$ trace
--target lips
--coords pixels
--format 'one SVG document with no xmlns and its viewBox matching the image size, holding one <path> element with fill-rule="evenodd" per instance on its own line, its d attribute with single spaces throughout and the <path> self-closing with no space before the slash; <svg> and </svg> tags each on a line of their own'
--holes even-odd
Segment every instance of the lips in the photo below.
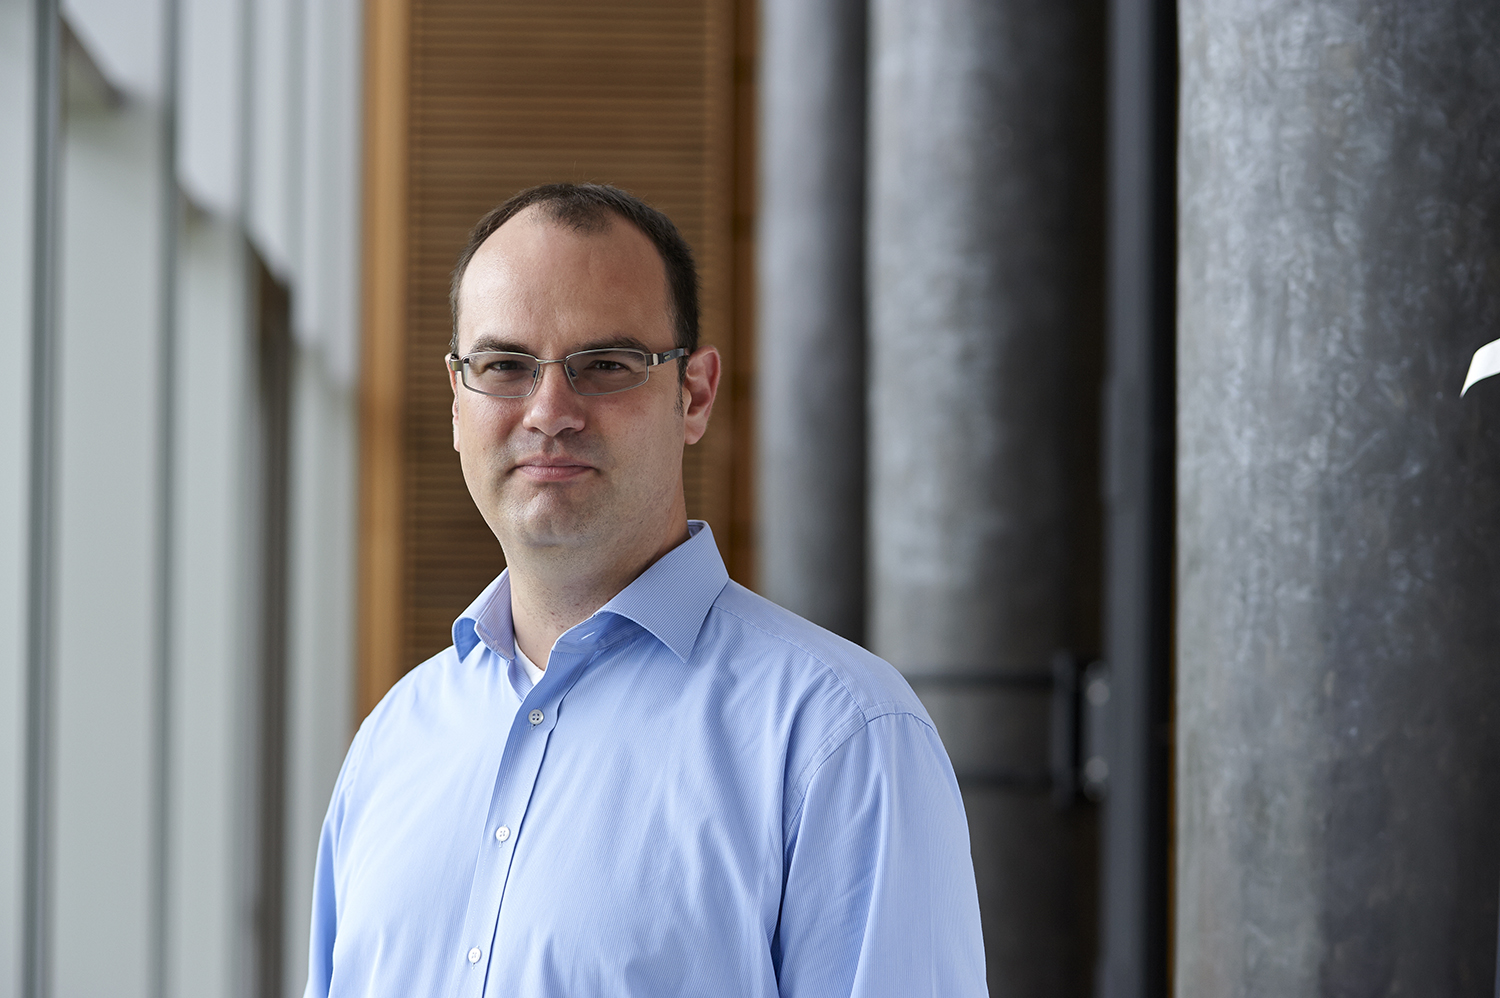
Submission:
<svg viewBox="0 0 1500 998">
<path fill-rule="evenodd" d="M 546 456 L 540 455 L 516 461 L 514 472 L 536 481 L 546 482 L 555 481 L 564 481 L 581 476 L 594 469 L 591 465 L 573 458 L 562 456 Z"/>
</svg>

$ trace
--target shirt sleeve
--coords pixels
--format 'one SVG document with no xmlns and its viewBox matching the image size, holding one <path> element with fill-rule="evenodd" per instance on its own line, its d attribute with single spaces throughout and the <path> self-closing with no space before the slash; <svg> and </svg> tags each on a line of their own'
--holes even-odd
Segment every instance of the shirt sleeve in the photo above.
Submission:
<svg viewBox="0 0 1500 998">
<path fill-rule="evenodd" d="M 321 832 L 315 865 L 309 939 L 308 979 L 304 991 L 304 998 L 329 998 L 333 966 L 333 952 L 338 926 L 338 898 L 335 860 L 339 835 L 343 822 L 346 788 L 353 780 L 363 732 L 362 726 L 346 756 L 333 790 Z"/>
<path fill-rule="evenodd" d="M 773 948 L 782 998 L 919 998 L 976 998 L 987 995 L 982 937 L 966 819 L 953 770 L 934 730 L 923 720 L 907 712 L 876 717 L 850 736 L 815 770 L 788 835 L 786 875 L 781 916 Z"/>
</svg>

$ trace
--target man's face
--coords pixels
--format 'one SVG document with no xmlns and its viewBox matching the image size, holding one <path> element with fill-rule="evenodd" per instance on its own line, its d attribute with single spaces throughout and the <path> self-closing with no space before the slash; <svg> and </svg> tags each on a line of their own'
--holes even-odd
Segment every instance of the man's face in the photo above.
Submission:
<svg viewBox="0 0 1500 998">
<path fill-rule="evenodd" d="M 691 356 L 686 384 L 680 388 L 676 363 L 654 367 L 646 384 L 617 394 L 587 397 L 574 393 L 560 364 L 545 365 L 533 395 L 522 399 L 492 398 L 468 391 L 452 373 L 454 440 L 471 496 L 511 559 L 523 548 L 570 548 L 610 562 L 655 553 L 675 543 L 684 527 L 681 463 L 683 445 L 696 442 L 705 431 L 718 376 L 718 354 L 706 346 Z M 674 332 L 663 263 L 652 242 L 634 226 L 618 218 L 604 231 L 585 235 L 543 219 L 534 208 L 522 212 L 491 235 L 472 258 L 459 292 L 458 355 L 485 350 L 517 351 L 552 360 L 589 348 L 624 346 L 658 353 L 674 347 Z"/>
</svg>

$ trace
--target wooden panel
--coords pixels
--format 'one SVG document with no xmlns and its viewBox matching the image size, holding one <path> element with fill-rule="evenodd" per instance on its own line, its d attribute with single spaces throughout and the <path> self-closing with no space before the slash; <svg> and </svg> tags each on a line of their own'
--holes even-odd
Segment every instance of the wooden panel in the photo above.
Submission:
<svg viewBox="0 0 1500 998">
<path fill-rule="evenodd" d="M 407 130 L 409 10 L 406 0 L 371 0 L 366 7 L 362 294 L 362 341 L 360 419 L 360 488 L 357 718 L 362 719 L 406 669 L 404 628 L 405 522 L 404 419 L 406 374 L 404 358 L 407 288 Z"/>
<path fill-rule="evenodd" d="M 756 69 L 758 62 L 759 15 L 756 0 L 739 0 L 734 5 L 733 71 L 732 90 L 733 140 L 732 303 L 732 342 L 728 346 L 728 382 L 723 391 L 732 401 L 731 419 L 720 424 L 733 432 L 728 523 L 714 522 L 732 578 L 753 589 L 756 583 L 754 484 L 755 366 L 756 291 L 754 229 L 757 201 L 755 124 L 757 120 Z"/>
<path fill-rule="evenodd" d="M 400 453 L 400 525 L 380 540 L 399 538 L 399 621 L 370 621 L 365 687 L 375 696 L 404 671 L 450 643 L 450 622 L 503 566 L 500 550 L 469 498 L 451 442 L 450 393 L 442 362 L 449 338 L 448 278 L 467 231 L 482 213 L 524 186 L 559 180 L 607 182 L 631 191 L 671 215 L 695 250 L 703 280 L 703 338 L 725 352 L 726 378 L 708 436 L 684 458 L 689 512 L 710 521 L 734 576 L 745 579 L 749 570 L 747 479 L 745 360 L 748 284 L 747 121 L 749 73 L 742 45 L 754 21 L 737 0 L 509 0 L 409 0 L 409 80 L 406 92 L 405 278 L 404 325 L 400 354 L 400 442 L 382 438 L 378 445 Z M 385 592 L 391 580 L 365 578 L 366 587 Z"/>
</svg>

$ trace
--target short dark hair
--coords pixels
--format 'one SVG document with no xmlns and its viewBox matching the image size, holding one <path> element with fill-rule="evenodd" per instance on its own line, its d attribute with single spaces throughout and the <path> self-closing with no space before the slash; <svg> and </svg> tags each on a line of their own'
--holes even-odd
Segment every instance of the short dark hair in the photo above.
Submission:
<svg viewBox="0 0 1500 998">
<path fill-rule="evenodd" d="M 473 228 L 452 273 L 449 298 L 452 321 L 450 352 L 457 353 L 458 335 L 459 289 L 465 272 L 477 250 L 500 226 L 527 208 L 537 206 L 547 220 L 587 235 L 606 231 L 614 215 L 634 225 L 650 239 L 663 261 L 675 333 L 674 346 L 697 350 L 699 338 L 698 279 L 692 252 L 675 225 L 667 216 L 626 191 L 604 184 L 552 183 L 524 189 L 484 215 Z M 686 370 L 684 361 L 679 363 L 679 370 Z"/>
</svg>

